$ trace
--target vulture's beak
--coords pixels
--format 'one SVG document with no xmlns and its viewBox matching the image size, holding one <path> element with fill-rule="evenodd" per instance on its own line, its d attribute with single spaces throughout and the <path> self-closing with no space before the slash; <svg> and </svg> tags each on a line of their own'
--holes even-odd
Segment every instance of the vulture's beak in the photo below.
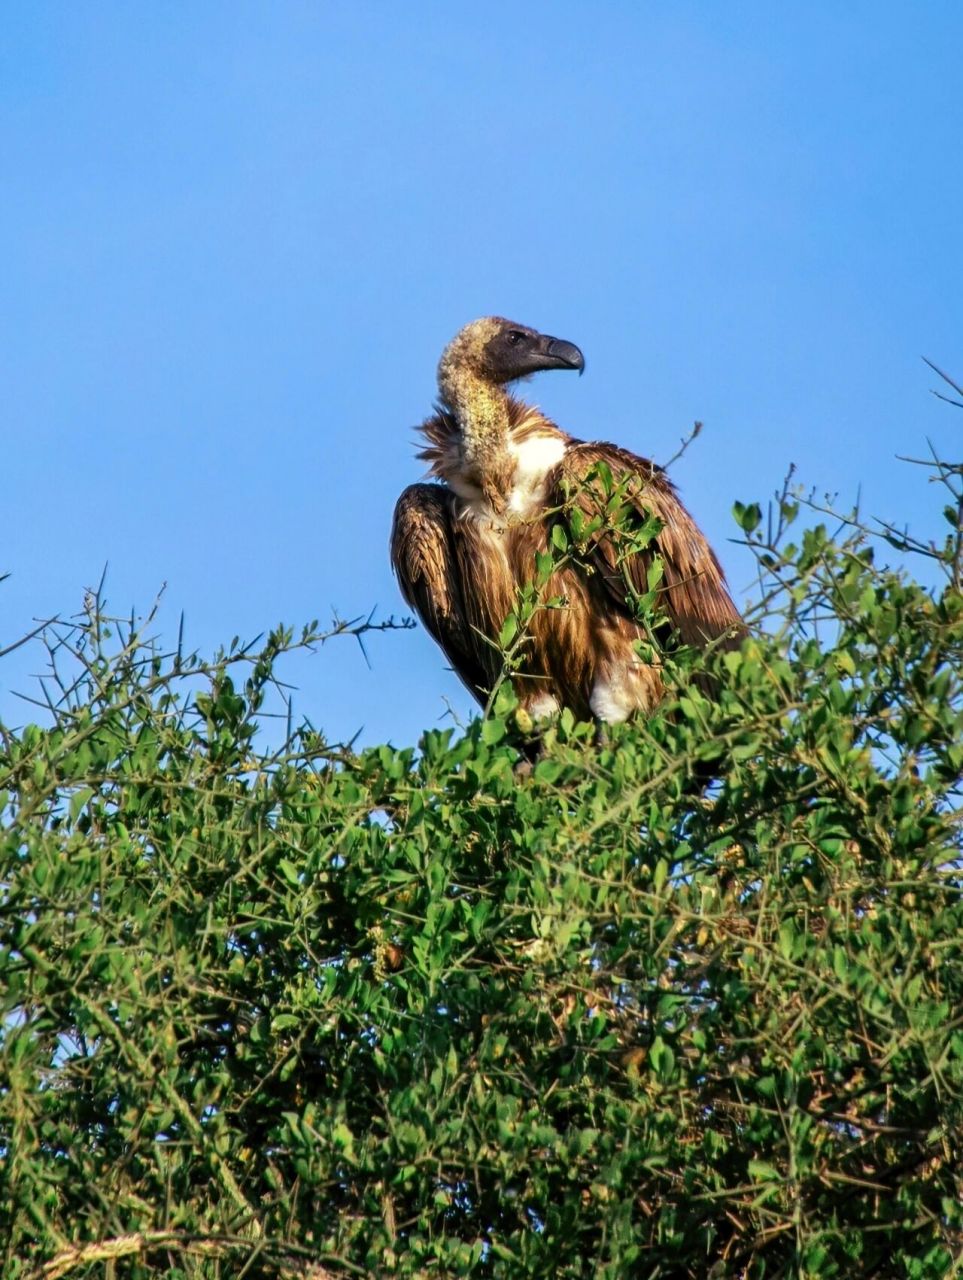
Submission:
<svg viewBox="0 0 963 1280">
<path fill-rule="evenodd" d="M 570 342 L 542 334 L 539 344 L 540 352 L 543 362 L 540 367 L 544 369 L 577 369 L 580 375 L 584 372 L 585 364 L 583 355 L 579 348 Z"/>
</svg>

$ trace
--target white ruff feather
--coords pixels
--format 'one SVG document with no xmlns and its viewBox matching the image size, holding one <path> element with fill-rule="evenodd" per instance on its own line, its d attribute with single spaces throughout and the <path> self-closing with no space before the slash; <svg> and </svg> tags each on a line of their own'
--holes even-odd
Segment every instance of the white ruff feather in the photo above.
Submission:
<svg viewBox="0 0 963 1280">
<path fill-rule="evenodd" d="M 516 462 L 515 470 L 507 505 L 508 512 L 515 516 L 527 516 L 544 501 L 546 475 L 562 460 L 567 447 L 564 439 L 554 435 L 536 435 L 517 443 L 510 441 L 508 446 L 509 452 Z"/>
<path fill-rule="evenodd" d="M 554 717 L 560 710 L 558 701 L 551 693 L 541 692 L 528 702 L 526 708 L 534 720 L 539 720 Z"/>
</svg>

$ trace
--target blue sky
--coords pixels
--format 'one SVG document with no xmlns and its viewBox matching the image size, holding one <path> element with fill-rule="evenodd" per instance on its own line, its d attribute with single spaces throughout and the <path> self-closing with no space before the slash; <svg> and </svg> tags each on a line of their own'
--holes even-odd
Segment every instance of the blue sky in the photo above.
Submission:
<svg viewBox="0 0 963 1280">
<path fill-rule="evenodd" d="M 923 450 L 926 436 L 958 458 L 962 415 L 932 399 L 922 354 L 963 375 L 963 179 L 960 175 L 962 7 L 958 4 L 585 3 L 275 3 L 34 3 L 6 6 L 0 41 L 0 235 L 4 248 L 0 362 L 5 530 L 0 562 L 0 648 L 30 628 L 33 617 L 74 613 L 108 561 L 107 596 L 115 610 L 146 609 L 166 581 L 160 628 L 173 638 L 183 608 L 188 642 L 206 650 L 279 623 L 369 612 L 404 613 L 385 552 L 394 499 L 418 475 L 413 428 L 431 408 L 436 360 L 448 337 L 475 315 L 500 313 L 577 342 L 587 357 L 585 378 L 545 375 L 525 391 L 566 429 L 666 460 L 696 417 L 706 431 L 673 472 L 686 502 L 721 553 L 737 598 L 744 599 L 752 573 L 729 513 L 734 499 L 766 499 L 792 461 L 802 482 L 850 500 L 861 486 L 865 510 L 936 531 L 939 512 L 923 476 L 894 457 Z M 412 742 L 452 706 L 464 716 L 471 702 L 424 631 L 371 637 L 371 667 L 344 641 L 288 665 L 298 708 L 333 737 Z M 0 714 L 17 724 L 31 713 L 12 697 L 42 664 L 34 647 L 0 664 Z"/>
</svg>

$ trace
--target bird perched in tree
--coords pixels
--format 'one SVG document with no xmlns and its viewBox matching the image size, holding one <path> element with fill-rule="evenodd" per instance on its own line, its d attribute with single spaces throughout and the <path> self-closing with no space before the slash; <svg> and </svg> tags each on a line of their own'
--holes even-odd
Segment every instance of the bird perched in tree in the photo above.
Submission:
<svg viewBox="0 0 963 1280">
<path fill-rule="evenodd" d="M 505 389 L 513 381 L 546 369 L 584 370 L 584 358 L 577 346 L 499 317 L 486 317 L 464 327 L 444 350 L 438 368 L 439 405 L 420 429 L 428 443 L 420 454 L 438 482 L 408 486 L 396 504 L 390 552 L 403 594 L 471 692 L 484 704 L 504 669 L 498 639 L 523 590 L 536 577 L 536 555 L 570 543 L 552 530 L 561 519 L 576 533 L 570 554 L 558 555 L 542 594 L 555 605 L 531 610 L 522 660 L 510 676 L 521 705 L 537 720 L 567 707 L 579 718 L 619 723 L 637 711 L 650 712 L 665 694 L 658 652 L 640 622 L 636 599 L 655 590 L 656 638 L 702 647 L 739 631 L 741 620 L 727 590 L 720 563 L 659 466 L 613 444 L 578 441 Z M 623 515 L 621 536 L 599 520 L 613 496 Z M 632 524 L 650 536 L 631 542 Z M 626 514 L 630 525 L 628 545 L 624 534 Z"/>
</svg>

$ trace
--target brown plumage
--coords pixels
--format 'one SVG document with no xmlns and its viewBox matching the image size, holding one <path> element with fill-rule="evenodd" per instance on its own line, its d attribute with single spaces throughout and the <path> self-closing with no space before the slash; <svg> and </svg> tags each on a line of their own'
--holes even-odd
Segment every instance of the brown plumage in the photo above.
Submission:
<svg viewBox="0 0 963 1280">
<path fill-rule="evenodd" d="M 602 463 L 623 491 L 629 524 L 655 516 L 663 526 L 647 548 L 625 558 L 619 537 L 604 529 L 589 538 L 577 557 L 561 566 L 544 589 L 546 598 L 563 596 L 564 606 L 534 612 L 523 670 L 512 678 L 521 703 L 536 719 L 568 706 L 577 717 L 619 722 L 638 710 L 650 711 L 664 694 L 658 656 L 643 662 L 638 651 L 643 636 L 629 595 L 648 592 L 650 567 L 657 556 L 664 567 L 657 586 L 662 640 L 674 631 L 684 644 L 700 646 L 738 632 L 741 624 L 719 562 L 660 467 L 615 445 L 577 441 L 539 412 L 506 393 L 505 384 L 544 368 L 585 368 L 578 348 L 495 316 L 466 326 L 446 349 L 439 365 L 440 408 L 421 428 L 428 444 L 420 454 L 438 483 L 415 484 L 404 491 L 395 510 L 390 555 L 403 593 L 473 694 L 484 703 L 503 668 L 496 640 L 506 617 L 517 605 L 521 586 L 534 580 L 536 553 L 546 551 L 558 511 L 580 507 L 588 520 L 605 505 Z"/>
</svg>

